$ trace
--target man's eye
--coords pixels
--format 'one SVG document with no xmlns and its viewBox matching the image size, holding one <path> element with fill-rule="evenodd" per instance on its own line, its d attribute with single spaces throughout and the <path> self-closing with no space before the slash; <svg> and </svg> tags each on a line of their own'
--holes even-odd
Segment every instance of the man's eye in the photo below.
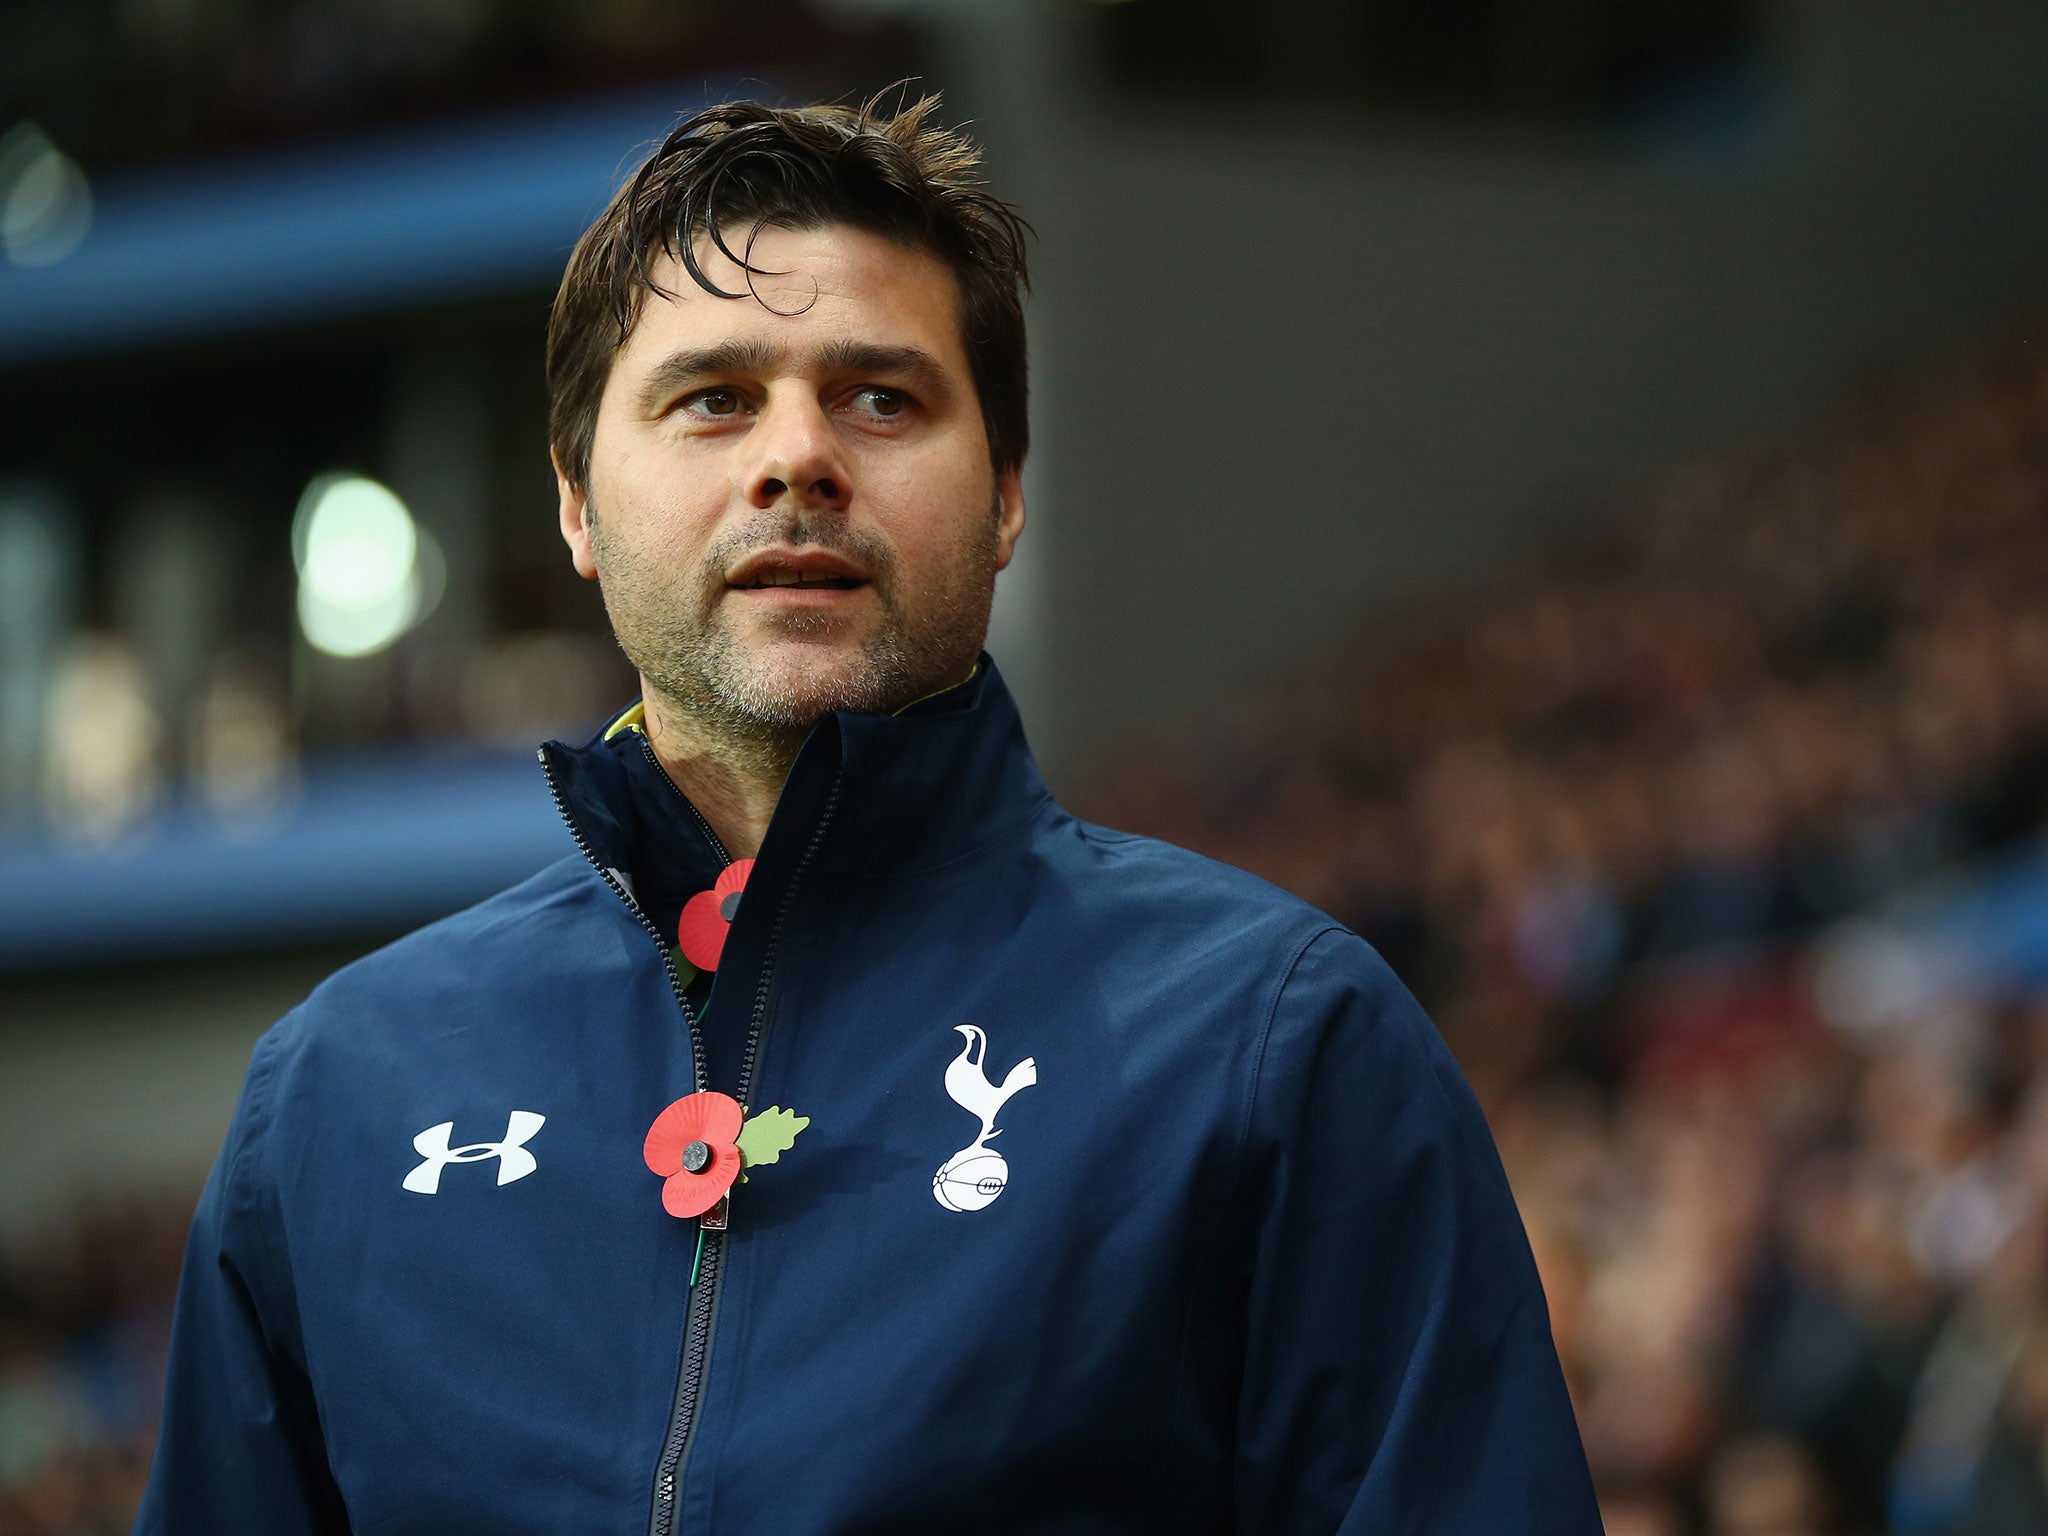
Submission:
<svg viewBox="0 0 2048 1536">
<path fill-rule="evenodd" d="M 742 407 L 742 402 L 737 392 L 730 389 L 720 388 L 699 391 L 685 398 L 682 405 L 685 410 L 701 416 L 729 416 L 737 413 Z"/>
<path fill-rule="evenodd" d="M 856 391 L 852 398 L 859 407 L 870 414 L 881 417 L 895 417 L 907 409 L 910 403 L 909 398 L 900 391 L 876 386 L 869 386 Z"/>
</svg>

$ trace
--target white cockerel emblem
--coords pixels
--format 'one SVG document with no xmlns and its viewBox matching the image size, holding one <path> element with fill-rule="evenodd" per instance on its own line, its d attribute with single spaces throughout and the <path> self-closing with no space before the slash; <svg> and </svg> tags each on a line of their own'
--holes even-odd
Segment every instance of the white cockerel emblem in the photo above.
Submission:
<svg viewBox="0 0 2048 1536">
<path fill-rule="evenodd" d="M 980 1121 L 980 1136 L 947 1160 L 934 1175 L 933 1192 L 938 1202 L 949 1211 L 977 1211 L 991 1204 L 1006 1188 L 1008 1168 L 1002 1155 L 989 1149 L 987 1143 L 999 1133 L 994 1122 L 1003 1105 L 1018 1092 L 1037 1083 L 1036 1059 L 1028 1057 L 1010 1069 L 999 1086 L 990 1083 L 984 1066 L 988 1039 L 979 1027 L 965 1023 L 954 1027 L 967 1040 L 964 1049 L 947 1067 L 943 1082 L 949 1097 Z"/>
</svg>

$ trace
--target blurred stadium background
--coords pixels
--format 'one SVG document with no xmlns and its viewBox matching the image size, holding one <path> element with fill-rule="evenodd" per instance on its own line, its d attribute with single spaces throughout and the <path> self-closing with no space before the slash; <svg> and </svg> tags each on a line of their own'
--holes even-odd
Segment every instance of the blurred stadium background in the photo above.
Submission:
<svg viewBox="0 0 2048 1536">
<path fill-rule="evenodd" d="M 1613 1536 L 2048 1533 L 2048 169 L 2048 8 L 2028 0 L 819 0 L 13 0 L 0 19 L 0 1536 L 124 1531 L 145 1470 L 182 1232 L 257 1033 L 338 963 L 566 852 L 529 749 L 586 731 L 633 687 L 555 534 L 539 361 L 545 311 L 569 243 L 674 114 L 726 94 L 844 98 L 915 75 L 985 138 L 996 180 L 1038 226 L 1031 525 L 992 638 L 1054 783 L 1079 810 L 1237 861 L 1316 901 L 1375 941 L 1430 1007 L 1483 1098 L 1531 1228 Z"/>
</svg>

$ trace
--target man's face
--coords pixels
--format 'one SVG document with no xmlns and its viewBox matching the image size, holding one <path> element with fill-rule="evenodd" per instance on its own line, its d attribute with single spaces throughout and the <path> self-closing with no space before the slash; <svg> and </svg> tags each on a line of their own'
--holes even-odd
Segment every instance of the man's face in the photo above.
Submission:
<svg viewBox="0 0 2048 1536">
<path fill-rule="evenodd" d="M 966 678 L 986 634 L 996 572 L 1008 563 L 1024 517 L 1016 473 L 996 477 L 959 325 L 960 289 L 948 268 L 931 257 L 845 225 L 808 230 L 761 229 L 752 246 L 752 295 L 731 301 L 701 291 L 671 259 L 653 275 L 674 297 L 649 296 L 600 398 L 589 476 L 581 490 L 560 479 L 562 529 L 579 573 L 599 580 L 618 640 L 654 695 L 719 733 L 785 732 L 835 709 L 888 710 Z M 746 274 L 706 242 L 698 247 L 705 274 L 727 292 L 749 293 Z"/>
</svg>

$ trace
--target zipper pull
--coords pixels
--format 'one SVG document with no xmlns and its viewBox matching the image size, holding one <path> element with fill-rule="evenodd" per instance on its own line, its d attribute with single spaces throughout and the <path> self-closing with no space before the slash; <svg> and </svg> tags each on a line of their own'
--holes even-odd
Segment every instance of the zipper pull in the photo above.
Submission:
<svg viewBox="0 0 2048 1536">
<path fill-rule="evenodd" d="M 699 1231 L 692 1264 L 689 1286 L 694 1291 L 699 1278 L 706 1234 L 713 1231 L 722 1232 L 727 1231 L 729 1212 L 729 1194 L 721 1197 L 717 1203 L 699 1216 Z"/>
</svg>

